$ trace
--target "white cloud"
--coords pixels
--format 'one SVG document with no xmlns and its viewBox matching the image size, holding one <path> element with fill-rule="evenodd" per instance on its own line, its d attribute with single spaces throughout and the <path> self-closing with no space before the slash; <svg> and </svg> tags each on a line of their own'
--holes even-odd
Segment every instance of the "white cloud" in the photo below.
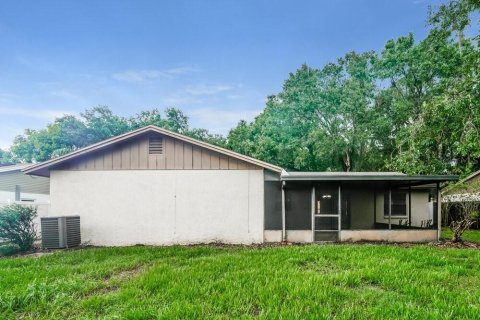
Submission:
<svg viewBox="0 0 480 320">
<path fill-rule="evenodd" d="M 235 126 L 236 126 L 241 119 L 249 121 L 254 120 L 254 117 L 260 114 L 263 110 L 248 110 L 240 108 L 236 110 L 226 110 L 219 108 L 196 108 L 196 109 L 188 111 L 188 114 L 191 119 L 194 126 L 208 129 L 211 133 L 226 134 Z"/>
<path fill-rule="evenodd" d="M 226 84 L 214 84 L 210 85 L 204 84 L 188 85 L 182 89 L 175 92 L 161 99 L 161 101 L 167 104 L 175 105 L 179 106 L 180 105 L 205 105 L 216 94 L 233 90 L 236 87 Z M 241 98 L 241 95 L 228 95 L 227 98 L 233 100 Z"/>
<path fill-rule="evenodd" d="M 212 85 L 198 84 L 199 85 L 194 85 L 186 87 L 185 91 L 190 94 L 193 95 L 211 95 L 223 92 L 232 90 L 233 86 L 226 84 L 216 84 Z"/>
<path fill-rule="evenodd" d="M 4 150 L 8 150 L 12 144 L 12 139 L 8 138 L 3 139 L 3 138 L 0 137 L 0 149 Z"/>
<path fill-rule="evenodd" d="M 77 114 L 74 112 L 62 110 L 50 110 L 38 108 L 34 110 L 27 109 L 23 108 L 13 107 L 0 107 L 0 115 L 20 116 L 24 117 L 35 118 L 40 120 L 44 120 L 51 121 L 58 117 L 63 116 L 67 114 Z"/>
<path fill-rule="evenodd" d="M 226 98 L 232 100 L 237 100 L 243 98 L 243 96 L 241 95 L 236 95 L 232 94 L 234 95 L 227 95 Z"/>
<path fill-rule="evenodd" d="M 119 73 L 116 73 L 112 75 L 113 78 L 120 81 L 135 82 L 141 82 L 145 81 L 159 77 L 162 73 L 161 71 L 155 70 L 132 70 L 123 72 Z"/>
<path fill-rule="evenodd" d="M 52 110 L 54 109 L 46 110 L 41 108 L 29 109 L 18 107 L 4 107 L 0 106 L 0 148 L 4 149 L 8 149 L 12 143 L 15 136 L 23 133 L 25 128 L 25 127 L 19 123 L 27 122 L 31 124 L 27 127 L 36 128 L 44 127 L 46 122 L 50 122 L 59 117 L 69 114 L 75 115 L 78 113 L 62 110 Z"/>
<path fill-rule="evenodd" d="M 6 125 L 2 124 L 2 128 L 0 136 L 0 149 L 4 150 L 9 149 L 13 141 L 15 136 L 19 135 L 24 133 L 24 129 L 19 126 L 15 125 Z"/>
<path fill-rule="evenodd" d="M 190 73 L 199 72 L 201 71 L 201 69 L 194 67 L 185 66 L 183 67 L 179 67 L 166 70 L 165 73 L 172 75 L 181 75 Z"/>
<path fill-rule="evenodd" d="M 123 72 L 115 73 L 111 76 L 115 79 L 119 81 L 136 82 L 143 82 L 157 78 L 161 77 L 165 78 L 172 79 L 178 76 L 186 74 L 200 71 L 200 69 L 195 67 L 183 66 L 184 67 L 170 68 L 172 69 L 162 70 L 153 69 L 147 70 L 128 70 Z"/>
<path fill-rule="evenodd" d="M 165 104 L 172 106 L 176 106 L 176 107 L 188 105 L 193 105 L 198 104 L 203 102 L 203 100 L 190 96 L 172 95 L 174 96 L 169 96 L 165 98 L 162 98 L 161 101 Z"/>
</svg>

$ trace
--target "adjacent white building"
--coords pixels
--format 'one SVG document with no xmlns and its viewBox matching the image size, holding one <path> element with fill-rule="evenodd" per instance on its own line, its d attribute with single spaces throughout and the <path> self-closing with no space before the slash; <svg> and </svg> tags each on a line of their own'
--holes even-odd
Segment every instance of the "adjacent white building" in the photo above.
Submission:
<svg viewBox="0 0 480 320">
<path fill-rule="evenodd" d="M 24 174 L 21 170 L 29 166 L 28 164 L 15 164 L 17 165 L 0 166 L 0 204 L 5 204 L 17 202 L 19 203 L 42 204 L 49 203 L 49 193 L 50 191 L 49 178 Z"/>
</svg>

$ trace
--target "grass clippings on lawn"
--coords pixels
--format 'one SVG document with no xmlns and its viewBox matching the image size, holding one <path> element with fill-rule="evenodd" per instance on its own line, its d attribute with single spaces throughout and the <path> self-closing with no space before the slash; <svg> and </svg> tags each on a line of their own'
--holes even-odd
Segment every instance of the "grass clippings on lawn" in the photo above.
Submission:
<svg viewBox="0 0 480 320">
<path fill-rule="evenodd" d="M 480 318 L 480 250 L 468 250 L 420 246 L 409 247 L 385 245 L 329 245 L 257 247 L 225 246 L 95 248 L 60 252 L 36 258 L 14 258 L 0 259 L 0 318 L 56 319 L 60 318 L 185 319 L 232 319 L 236 318 L 285 319 L 373 319 L 437 319 Z"/>
</svg>

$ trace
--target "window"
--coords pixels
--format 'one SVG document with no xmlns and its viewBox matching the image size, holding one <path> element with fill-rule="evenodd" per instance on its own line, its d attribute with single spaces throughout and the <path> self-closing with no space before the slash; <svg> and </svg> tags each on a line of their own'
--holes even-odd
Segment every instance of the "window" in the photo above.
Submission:
<svg viewBox="0 0 480 320">
<path fill-rule="evenodd" d="M 391 194 L 392 201 L 391 214 L 393 216 L 400 216 L 404 217 L 407 215 L 406 204 L 406 192 L 392 191 Z M 388 192 L 384 194 L 384 215 L 387 216 L 389 215 L 389 194 Z"/>
<path fill-rule="evenodd" d="M 163 154 L 163 138 L 161 137 L 150 137 L 149 140 L 149 154 L 155 155 L 159 155 Z"/>
</svg>

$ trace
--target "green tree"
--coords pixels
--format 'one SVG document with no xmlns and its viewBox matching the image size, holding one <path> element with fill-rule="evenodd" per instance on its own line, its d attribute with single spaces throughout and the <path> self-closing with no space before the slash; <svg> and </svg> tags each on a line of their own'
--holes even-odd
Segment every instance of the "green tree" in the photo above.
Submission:
<svg viewBox="0 0 480 320">
<path fill-rule="evenodd" d="M 36 130 L 27 129 L 24 134 L 16 137 L 11 148 L 11 158 L 23 162 L 39 162 L 51 159 L 100 141 L 149 125 L 154 125 L 201 140 L 222 146 L 226 144 L 223 136 L 210 134 L 206 129 L 189 128 L 188 118 L 180 109 L 170 108 L 165 109 L 165 117 L 156 109 L 142 111 L 128 119 L 114 114 L 111 109 L 105 106 L 100 106 L 85 110 L 79 117 L 68 115 L 58 118 L 44 129 Z M 8 153 L 1 153 L 0 157 L 7 157 Z"/>
<path fill-rule="evenodd" d="M 39 161 L 43 161 L 63 155 L 76 149 L 84 147 L 91 143 L 91 139 L 89 137 L 87 128 L 84 123 L 77 119 L 76 117 L 67 115 L 56 119 L 52 124 L 47 125 L 47 129 L 35 130 L 26 129 L 24 135 L 17 136 L 14 140 L 11 150 L 15 157 L 25 162 Z"/>
<path fill-rule="evenodd" d="M 375 107 L 375 95 L 376 89 L 373 68 L 377 56 L 372 52 L 358 54 L 353 52 L 346 55 L 336 63 L 329 64 L 319 70 L 304 65 L 285 82 L 282 92 L 269 98 L 264 112 L 250 125 L 242 122 L 229 133 L 228 146 L 233 149 L 275 163 L 288 169 L 299 170 L 329 170 L 333 171 L 372 170 L 382 164 L 381 151 L 376 140 L 376 122 L 380 120 Z"/>
<path fill-rule="evenodd" d="M 463 48 L 463 42 L 465 38 L 465 29 L 471 25 L 472 16 L 480 10 L 480 1 L 476 0 L 453 0 L 442 4 L 437 8 L 430 7 L 429 17 L 428 21 L 434 28 L 450 32 L 456 36 L 459 49 Z"/>
<path fill-rule="evenodd" d="M 227 144 L 227 148 L 234 150 L 239 153 L 246 155 L 253 155 L 255 150 L 252 139 L 252 132 L 253 125 L 248 124 L 246 120 L 241 120 L 237 125 L 237 126 L 231 129 L 228 135 Z"/>
<path fill-rule="evenodd" d="M 166 129 L 182 134 L 187 134 L 189 130 L 189 128 L 188 117 L 180 110 L 173 108 L 167 108 L 165 111 L 166 116 L 165 127 Z"/>
<path fill-rule="evenodd" d="M 199 140 L 215 145 L 222 147 L 226 147 L 226 138 L 221 135 L 217 134 L 213 134 L 209 133 L 207 129 L 198 128 L 195 128 L 191 129 L 187 132 L 185 134 L 190 137 Z"/>
<path fill-rule="evenodd" d="M 144 127 L 150 125 L 154 125 L 160 127 L 166 127 L 165 121 L 162 117 L 161 113 L 157 108 L 150 110 L 142 111 L 129 119 L 130 126 L 133 130 Z"/>
<path fill-rule="evenodd" d="M 87 128 L 87 138 L 90 143 L 94 143 L 100 141 L 122 134 L 130 130 L 129 122 L 123 117 L 114 114 L 110 108 L 106 106 L 98 106 L 91 109 L 86 110 L 81 116 Z"/>
<path fill-rule="evenodd" d="M 474 171 L 480 169 L 480 113 L 478 103 L 480 99 L 480 80 L 478 69 L 480 62 L 480 54 L 478 50 L 466 43 L 463 52 L 463 63 L 460 76 L 444 80 L 442 92 L 424 104 L 418 120 L 406 129 L 405 135 L 400 138 L 398 142 L 402 147 L 392 164 L 395 169 L 411 173 L 454 173 L 464 175 Z"/>
<path fill-rule="evenodd" d="M 12 153 L 9 151 L 4 150 L 0 149 L 0 165 L 11 164 L 15 163 L 16 161 L 13 157 Z"/>
<path fill-rule="evenodd" d="M 480 55 L 478 43 L 479 35 L 474 35 L 470 38 L 465 38 L 463 32 L 470 22 L 470 17 L 473 12 L 479 12 L 480 3 L 473 1 L 452 1 L 439 7 L 439 10 L 431 13 L 430 21 L 434 26 L 427 39 L 431 43 L 437 44 L 429 50 L 421 49 L 430 53 L 424 59 L 429 61 L 430 68 L 437 68 L 439 72 L 434 75 L 433 79 L 434 87 L 430 88 L 428 98 L 422 100 L 419 111 L 409 126 L 405 127 L 397 139 L 398 152 L 389 166 L 394 169 L 410 173 L 454 173 L 464 175 L 476 170 L 480 169 L 480 110 L 478 106 L 480 99 L 480 82 L 479 75 Z M 459 37 L 451 37 L 455 32 Z"/>
</svg>

